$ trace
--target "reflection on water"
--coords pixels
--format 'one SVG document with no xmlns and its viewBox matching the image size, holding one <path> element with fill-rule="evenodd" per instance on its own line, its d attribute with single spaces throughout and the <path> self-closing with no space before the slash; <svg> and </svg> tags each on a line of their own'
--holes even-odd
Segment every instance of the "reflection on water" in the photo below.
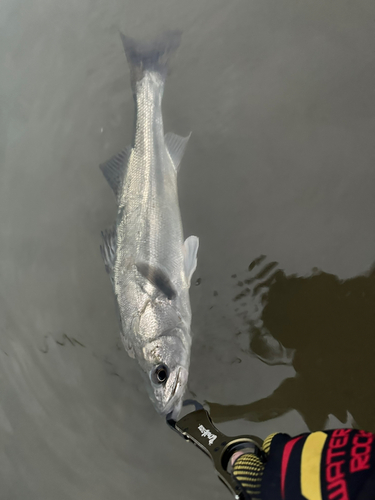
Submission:
<svg viewBox="0 0 375 500">
<path fill-rule="evenodd" d="M 262 306 L 258 321 L 248 321 L 250 336 L 250 351 L 268 364 L 291 363 L 296 372 L 295 376 L 282 381 L 276 390 L 266 397 L 245 405 L 225 405 L 209 403 L 213 421 L 220 422 L 242 418 L 255 422 L 272 419 L 294 409 L 300 413 L 310 430 L 322 429 L 331 413 L 343 423 L 347 420 L 347 411 L 352 415 L 356 426 L 375 432 L 375 407 L 373 394 L 375 343 L 375 267 L 363 275 L 341 281 L 337 276 L 316 270 L 309 277 L 287 276 L 281 269 L 269 274 L 276 266 L 272 263 L 267 265 L 254 277 L 239 283 L 244 289 L 234 297 L 236 302 L 250 295 L 252 301 L 259 299 Z M 267 278 L 251 288 L 251 284 L 261 277 Z"/>
</svg>

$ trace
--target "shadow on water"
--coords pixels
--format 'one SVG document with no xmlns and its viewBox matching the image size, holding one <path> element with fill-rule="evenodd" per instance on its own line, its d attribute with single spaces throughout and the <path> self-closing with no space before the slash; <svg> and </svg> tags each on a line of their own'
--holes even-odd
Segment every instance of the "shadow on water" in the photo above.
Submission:
<svg viewBox="0 0 375 500">
<path fill-rule="evenodd" d="M 233 299 L 238 301 L 247 295 L 255 296 L 261 289 L 260 298 L 262 309 L 258 326 L 250 320 L 250 352 L 269 364 L 291 364 L 296 372 L 294 377 L 285 379 L 272 394 L 249 404 L 241 405 L 223 405 L 209 402 L 211 414 L 215 422 L 223 422 L 240 418 L 255 422 L 270 420 L 295 409 L 299 412 L 310 430 L 323 429 L 330 413 L 343 423 L 347 421 L 348 412 L 353 416 L 355 426 L 375 432 L 375 407 L 373 387 L 375 375 L 375 267 L 366 273 L 350 279 L 342 280 L 331 274 L 316 270 L 309 277 L 288 276 L 281 270 L 277 270 L 268 278 L 251 289 L 250 284 L 256 280 L 252 278 L 238 284 L 247 287 Z M 263 268 L 263 276 L 276 266 L 274 262 L 270 269 Z M 256 276 L 262 278 L 262 271 Z"/>
</svg>

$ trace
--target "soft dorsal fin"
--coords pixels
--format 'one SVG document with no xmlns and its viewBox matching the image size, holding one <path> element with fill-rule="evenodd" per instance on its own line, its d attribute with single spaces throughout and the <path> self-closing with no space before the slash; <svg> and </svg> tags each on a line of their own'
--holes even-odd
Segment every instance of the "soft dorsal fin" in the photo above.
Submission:
<svg viewBox="0 0 375 500">
<path fill-rule="evenodd" d="M 142 262 L 140 263 L 136 263 L 136 267 L 140 274 L 157 288 L 171 301 L 176 295 L 176 291 L 170 279 L 162 269 L 154 267 L 146 263 Z"/>
<path fill-rule="evenodd" d="M 184 245 L 184 261 L 185 273 L 188 284 L 190 286 L 191 277 L 195 270 L 197 265 L 197 255 L 199 244 L 199 238 L 195 236 L 190 236 L 185 240 Z"/>
<path fill-rule="evenodd" d="M 171 132 L 165 133 L 165 143 L 176 171 L 178 172 L 180 163 L 182 159 L 187 143 L 191 135 L 191 133 L 186 137 L 182 137 L 178 135 Z"/>
<path fill-rule="evenodd" d="M 114 193 L 117 199 L 119 196 L 119 192 L 121 187 L 125 172 L 128 160 L 131 150 L 131 146 L 128 146 L 123 150 L 119 153 L 115 155 L 109 160 L 99 166 L 104 176 L 108 182 Z"/>
<path fill-rule="evenodd" d="M 107 273 L 111 276 L 115 262 L 116 254 L 116 230 L 114 226 L 108 230 L 101 232 L 103 243 L 100 247 L 101 253 L 105 266 Z"/>
</svg>

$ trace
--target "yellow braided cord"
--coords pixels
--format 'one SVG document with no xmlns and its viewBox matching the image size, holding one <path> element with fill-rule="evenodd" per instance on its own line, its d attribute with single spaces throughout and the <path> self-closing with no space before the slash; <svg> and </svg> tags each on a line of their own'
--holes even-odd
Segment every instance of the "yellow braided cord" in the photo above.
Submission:
<svg viewBox="0 0 375 500">
<path fill-rule="evenodd" d="M 233 475 L 241 484 L 246 493 L 254 500 L 260 500 L 260 495 L 261 485 L 264 468 L 265 467 L 261 460 L 256 456 L 252 454 L 244 454 L 237 459 L 234 465 Z M 273 438 L 278 433 L 273 433 L 264 440 L 262 448 L 265 454 L 268 454 L 270 450 Z"/>
<path fill-rule="evenodd" d="M 258 457 L 252 454 L 244 454 L 237 459 L 234 465 L 233 475 L 241 484 L 248 495 L 250 495 L 253 500 L 260 500 L 260 490 L 262 477 L 264 469 L 264 465 Z"/>
<path fill-rule="evenodd" d="M 263 445 L 263 451 L 267 454 L 269 453 L 272 441 L 272 440 L 275 436 L 278 433 L 272 433 L 274 434 L 271 434 L 264 440 Z"/>
</svg>

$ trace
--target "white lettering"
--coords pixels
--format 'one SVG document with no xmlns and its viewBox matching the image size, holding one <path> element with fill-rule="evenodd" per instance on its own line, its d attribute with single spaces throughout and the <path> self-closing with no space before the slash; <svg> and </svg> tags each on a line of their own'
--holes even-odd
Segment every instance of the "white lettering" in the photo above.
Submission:
<svg viewBox="0 0 375 500">
<path fill-rule="evenodd" d="M 212 433 L 211 432 L 208 428 L 207 430 L 202 424 L 198 426 L 199 431 L 200 430 L 202 437 L 207 437 L 209 440 L 209 445 L 212 445 L 215 440 L 216 440 L 217 436 Z"/>
</svg>

